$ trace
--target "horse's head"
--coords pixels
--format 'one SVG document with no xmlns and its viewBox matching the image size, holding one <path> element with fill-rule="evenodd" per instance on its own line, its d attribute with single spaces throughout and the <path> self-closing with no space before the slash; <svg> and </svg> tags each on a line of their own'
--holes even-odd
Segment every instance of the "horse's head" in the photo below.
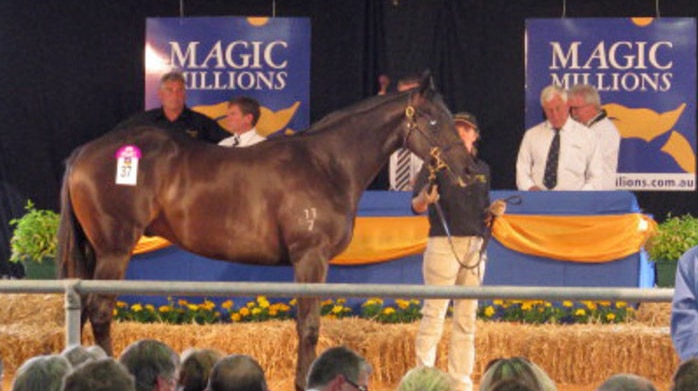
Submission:
<svg viewBox="0 0 698 391">
<path fill-rule="evenodd" d="M 423 75 L 419 86 L 409 92 L 408 104 L 405 110 L 405 118 L 404 145 L 424 160 L 425 164 L 430 164 L 435 170 L 447 170 L 452 180 L 464 187 L 467 181 L 465 177 L 468 168 L 473 161 L 472 157 L 467 151 L 455 128 L 451 113 L 434 87 L 431 76 L 428 71 Z"/>
</svg>

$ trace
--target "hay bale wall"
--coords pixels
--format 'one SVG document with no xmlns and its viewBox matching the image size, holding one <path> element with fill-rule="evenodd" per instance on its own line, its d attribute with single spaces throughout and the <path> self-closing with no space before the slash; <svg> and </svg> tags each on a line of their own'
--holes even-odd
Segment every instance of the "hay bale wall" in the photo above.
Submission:
<svg viewBox="0 0 698 391">
<path fill-rule="evenodd" d="M 657 382 L 668 382 L 678 364 L 678 359 L 673 349 L 668 328 L 637 323 L 610 325 L 539 326 L 478 321 L 476 339 L 477 359 L 474 378 L 478 380 L 486 364 L 492 359 L 500 357 L 526 356 L 546 370 L 557 383 L 597 384 L 614 373 L 627 372 L 639 374 Z M 225 325 L 180 325 L 115 323 L 112 332 L 115 355 L 119 355 L 128 344 L 139 339 L 152 338 L 165 342 L 179 352 L 191 347 L 210 347 L 229 353 L 243 353 L 255 357 L 265 369 L 269 379 L 293 378 L 297 344 L 294 321 L 272 321 L 262 323 L 245 323 Z M 63 348 L 64 337 L 62 299 L 61 295 L 9 295 L 22 304 L 11 303 L 0 309 L 0 353 L 8 373 L 12 374 L 21 363 L 32 356 L 60 352 Z M 396 384 L 405 372 L 414 366 L 414 340 L 419 324 L 382 324 L 360 319 L 331 320 L 323 319 L 318 351 L 330 346 L 344 344 L 360 352 L 374 367 L 373 381 L 385 384 Z M 450 329 L 448 323 L 439 350 L 437 366 L 446 368 L 446 352 Z M 88 326 L 82 342 L 87 345 L 94 344 Z M 43 308 L 41 314 L 35 308 Z M 667 310 L 663 306 L 659 312 Z"/>
</svg>

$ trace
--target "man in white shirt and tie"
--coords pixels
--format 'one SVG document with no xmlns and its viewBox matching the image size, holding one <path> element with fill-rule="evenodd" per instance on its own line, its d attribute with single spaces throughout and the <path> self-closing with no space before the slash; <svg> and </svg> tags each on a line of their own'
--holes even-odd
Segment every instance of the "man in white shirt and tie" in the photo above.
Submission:
<svg viewBox="0 0 698 391">
<path fill-rule="evenodd" d="M 260 117 L 260 105 L 255 99 L 248 97 L 234 97 L 228 103 L 228 113 L 226 119 L 228 122 L 228 131 L 234 135 L 219 142 L 219 145 L 231 147 L 246 147 L 260 142 L 266 140 L 266 138 L 258 134 L 255 127 Z"/>
<path fill-rule="evenodd" d="M 611 120 L 607 117 L 607 113 L 601 106 L 601 102 L 599 94 L 593 86 L 586 84 L 578 84 L 571 87 L 568 93 L 568 98 L 571 116 L 577 121 L 585 125 L 593 132 L 594 136 L 597 140 L 599 151 L 602 161 L 602 190 L 616 190 L 615 184 L 618 162 L 619 151 L 621 140 L 620 133 Z"/>
<path fill-rule="evenodd" d="M 524 135 L 520 148 L 516 165 L 516 181 L 519 190 L 599 190 L 603 188 L 601 159 L 594 134 L 586 127 L 570 117 L 568 100 L 566 91 L 558 86 L 551 85 L 542 90 L 540 102 L 547 120 L 527 130 Z"/>
<path fill-rule="evenodd" d="M 389 176 L 390 190 L 397 191 L 412 191 L 413 185 L 417 176 L 423 164 L 423 160 L 405 148 L 400 148 L 390 156 L 389 163 Z M 403 78 L 398 81 L 397 88 L 398 92 L 406 91 L 419 86 L 420 77 L 416 75 Z"/>
</svg>

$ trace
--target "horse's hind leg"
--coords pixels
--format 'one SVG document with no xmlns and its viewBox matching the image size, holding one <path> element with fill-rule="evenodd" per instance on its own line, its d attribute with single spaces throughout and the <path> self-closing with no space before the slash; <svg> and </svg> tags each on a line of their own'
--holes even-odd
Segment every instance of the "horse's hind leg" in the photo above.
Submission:
<svg viewBox="0 0 698 391">
<path fill-rule="evenodd" d="M 113 294 L 88 294 L 85 310 L 90 321 L 96 344 L 103 348 L 109 356 L 113 356 L 110 328 L 113 316 L 113 311 L 117 295 Z M 97 280 L 123 280 L 130 256 L 130 252 L 126 254 L 103 256 L 97 258 L 98 260 L 93 278 Z"/>
<path fill-rule="evenodd" d="M 316 357 L 316 346 L 319 338 L 320 322 L 320 298 L 298 298 L 297 303 L 297 323 L 298 345 L 297 360 L 295 380 L 295 388 L 300 391 L 305 389 L 305 382 L 307 374 L 311 364 Z M 299 283 L 320 283 L 325 281 L 328 267 L 326 259 L 327 257 L 315 251 L 310 251 L 304 255 L 302 259 L 295 264 L 295 280 Z"/>
</svg>

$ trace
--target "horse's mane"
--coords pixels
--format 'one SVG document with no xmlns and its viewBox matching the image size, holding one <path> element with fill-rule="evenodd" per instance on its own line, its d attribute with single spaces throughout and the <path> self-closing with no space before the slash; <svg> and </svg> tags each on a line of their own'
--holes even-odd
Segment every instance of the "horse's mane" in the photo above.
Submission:
<svg viewBox="0 0 698 391">
<path fill-rule="evenodd" d="M 304 131 L 299 134 L 308 134 L 321 132 L 329 128 L 328 126 L 337 122 L 343 121 L 348 117 L 352 116 L 373 110 L 382 105 L 386 105 L 395 101 L 401 100 L 405 97 L 409 95 L 409 92 L 402 92 L 395 94 L 375 96 L 365 99 L 347 107 L 334 111 L 312 124 Z"/>
</svg>

